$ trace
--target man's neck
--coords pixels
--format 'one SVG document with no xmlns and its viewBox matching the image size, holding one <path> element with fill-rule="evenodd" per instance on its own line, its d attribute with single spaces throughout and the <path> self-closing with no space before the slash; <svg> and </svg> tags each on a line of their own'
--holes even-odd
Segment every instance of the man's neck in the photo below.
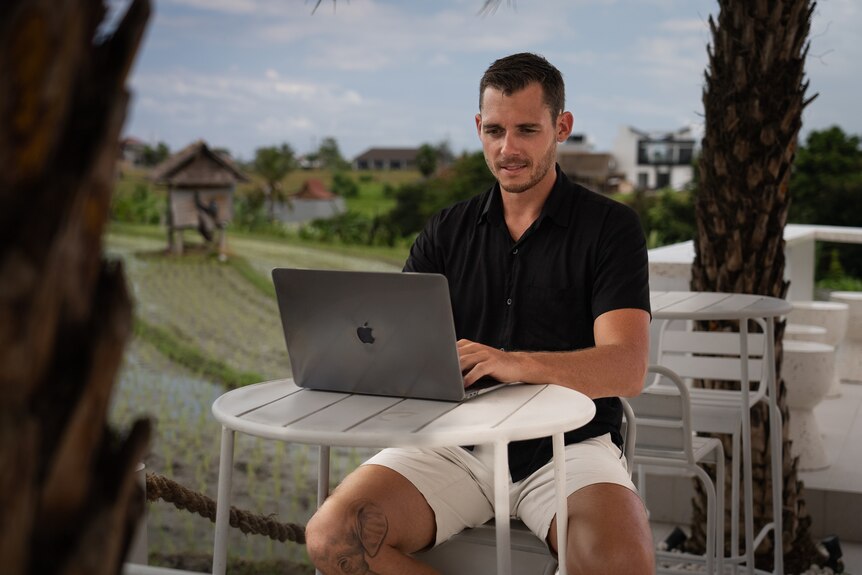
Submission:
<svg viewBox="0 0 862 575">
<path fill-rule="evenodd" d="M 545 203 L 553 188 L 556 181 L 556 171 L 552 169 L 549 178 L 545 178 L 531 189 L 518 193 L 507 192 L 501 188 L 501 196 L 504 218 L 512 239 L 518 241 L 523 234 L 539 217 Z"/>
</svg>

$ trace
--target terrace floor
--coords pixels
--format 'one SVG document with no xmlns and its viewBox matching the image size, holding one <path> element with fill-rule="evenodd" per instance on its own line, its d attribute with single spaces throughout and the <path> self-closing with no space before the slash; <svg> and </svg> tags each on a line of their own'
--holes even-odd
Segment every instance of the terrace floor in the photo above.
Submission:
<svg viewBox="0 0 862 575">
<path fill-rule="evenodd" d="M 823 536 L 837 534 L 840 538 L 846 572 L 853 574 L 862 574 L 862 472 L 862 384 L 842 382 L 841 396 L 826 399 L 815 408 L 815 413 L 830 463 L 828 469 L 800 472 L 799 477 L 805 484 L 806 502 L 812 517 L 816 535 Z"/>
</svg>

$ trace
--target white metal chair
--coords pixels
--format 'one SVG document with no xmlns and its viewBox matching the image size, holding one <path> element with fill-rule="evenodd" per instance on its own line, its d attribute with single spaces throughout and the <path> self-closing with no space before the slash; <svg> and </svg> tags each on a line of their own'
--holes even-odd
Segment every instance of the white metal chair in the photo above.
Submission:
<svg viewBox="0 0 862 575">
<path fill-rule="evenodd" d="M 640 395 L 629 400 L 637 421 L 638 428 L 632 463 L 638 470 L 638 486 L 642 496 L 646 497 L 644 477 L 648 473 L 656 473 L 695 476 L 702 482 L 707 495 L 707 529 L 706 552 L 704 556 L 660 551 L 656 553 L 659 572 L 679 572 L 670 565 L 700 561 L 705 563 L 707 573 L 723 573 L 724 519 L 724 453 L 721 441 L 716 438 L 694 436 L 691 424 L 691 414 L 689 389 L 680 377 L 669 368 L 652 364 L 648 373 L 658 380 L 647 386 Z M 716 483 L 703 468 L 703 464 L 716 465 Z"/>
<path fill-rule="evenodd" d="M 691 331 L 685 320 L 666 320 L 660 329 L 656 362 L 670 369 L 686 381 L 690 393 L 692 427 L 695 432 L 729 434 L 732 438 L 731 504 L 731 548 L 728 560 L 735 564 L 745 563 L 750 574 L 754 569 L 754 551 L 775 523 L 767 525 L 755 537 L 753 523 L 751 452 L 743 453 L 741 446 L 742 434 L 750 436 L 750 408 L 759 402 L 768 400 L 770 368 L 764 361 L 769 343 L 766 324 L 763 320 L 749 320 L 760 326 L 760 333 L 750 333 L 744 321 L 739 332 L 719 332 Z M 740 466 L 741 461 L 744 474 L 744 514 L 746 547 L 742 556 L 739 550 L 739 506 Z M 716 389 L 694 388 L 690 385 L 693 380 L 731 382 L 733 389 Z M 725 556 L 723 546 L 720 555 Z M 773 475 L 777 468 L 773 464 Z"/>
<path fill-rule="evenodd" d="M 416 555 L 423 561 L 431 565 L 442 573 L 450 574 L 479 575 L 496 573 L 496 536 L 495 523 L 493 519 L 484 525 L 463 531 L 437 547 Z M 555 575 L 558 565 L 556 559 L 549 553 L 546 543 L 538 538 L 519 520 L 512 519 L 510 525 L 511 531 L 512 573 L 527 575 Z M 621 398 L 623 409 L 623 451 L 630 477 L 633 471 L 632 458 L 634 454 L 637 432 L 635 416 L 628 402 Z"/>
</svg>

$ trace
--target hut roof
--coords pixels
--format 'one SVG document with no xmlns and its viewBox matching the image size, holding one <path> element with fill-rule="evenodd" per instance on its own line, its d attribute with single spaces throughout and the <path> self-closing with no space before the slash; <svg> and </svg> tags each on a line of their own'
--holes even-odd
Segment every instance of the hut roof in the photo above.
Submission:
<svg viewBox="0 0 862 575">
<path fill-rule="evenodd" d="M 198 140 L 168 158 L 154 169 L 151 178 L 158 184 L 166 184 L 172 187 L 229 187 L 240 181 L 248 181 L 248 177 L 240 171 L 231 159 L 210 149 L 208 145 L 202 140 Z"/>
<path fill-rule="evenodd" d="M 318 179 L 310 178 L 305 181 L 301 189 L 295 194 L 292 197 L 296 199 L 313 200 L 332 200 L 337 196 L 331 191 L 326 189 L 322 181 Z"/>
</svg>

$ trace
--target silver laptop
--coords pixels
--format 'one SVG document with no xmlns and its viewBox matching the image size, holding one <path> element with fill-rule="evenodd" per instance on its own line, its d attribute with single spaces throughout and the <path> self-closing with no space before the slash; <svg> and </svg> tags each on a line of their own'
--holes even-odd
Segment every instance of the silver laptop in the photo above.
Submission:
<svg viewBox="0 0 862 575">
<path fill-rule="evenodd" d="M 494 380 L 480 381 L 465 390 L 460 369 L 448 285 L 444 276 L 436 274 L 337 271 L 276 268 L 272 274 L 295 384 L 309 389 L 413 398 L 460 401 L 503 386 Z"/>
</svg>

